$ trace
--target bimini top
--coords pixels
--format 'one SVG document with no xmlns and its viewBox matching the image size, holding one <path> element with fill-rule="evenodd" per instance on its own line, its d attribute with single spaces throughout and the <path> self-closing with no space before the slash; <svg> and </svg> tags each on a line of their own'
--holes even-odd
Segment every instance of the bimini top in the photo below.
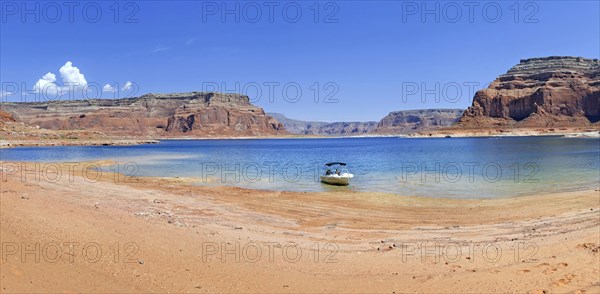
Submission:
<svg viewBox="0 0 600 294">
<path fill-rule="evenodd" d="M 336 165 L 346 166 L 346 163 L 340 162 L 329 162 L 331 163 L 326 163 L 325 166 L 329 166 Z"/>
</svg>

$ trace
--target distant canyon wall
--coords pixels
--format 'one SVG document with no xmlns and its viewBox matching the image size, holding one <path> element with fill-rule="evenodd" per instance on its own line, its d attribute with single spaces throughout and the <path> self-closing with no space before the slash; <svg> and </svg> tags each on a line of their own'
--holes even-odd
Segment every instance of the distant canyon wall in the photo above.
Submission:
<svg viewBox="0 0 600 294">
<path fill-rule="evenodd" d="M 392 112 L 382 119 L 381 119 L 373 133 L 384 134 L 407 134 L 417 132 L 431 131 L 451 126 L 457 122 L 464 110 L 460 109 L 424 109 L 420 110 L 409 110 Z"/>
<path fill-rule="evenodd" d="M 390 113 L 378 122 L 373 121 L 363 122 L 336 122 L 306 121 L 291 119 L 277 113 L 268 113 L 282 123 L 288 132 L 292 134 L 327 135 L 365 135 L 408 134 L 421 131 L 429 131 L 450 126 L 457 122 L 464 110 L 460 109 L 424 109 L 422 110 L 414 110 L 396 111 Z"/>
<path fill-rule="evenodd" d="M 279 113 L 267 113 L 271 116 L 283 124 L 285 128 L 290 134 L 307 135 L 356 135 L 367 134 L 373 131 L 377 127 L 377 122 L 373 121 L 365 122 L 336 122 L 306 121 L 288 118 L 284 115 Z"/>
</svg>

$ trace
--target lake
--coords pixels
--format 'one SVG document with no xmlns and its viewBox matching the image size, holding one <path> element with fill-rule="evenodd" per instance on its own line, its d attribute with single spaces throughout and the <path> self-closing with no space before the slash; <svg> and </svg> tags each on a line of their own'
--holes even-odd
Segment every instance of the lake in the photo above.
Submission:
<svg viewBox="0 0 600 294">
<path fill-rule="evenodd" d="M 458 198 L 484 198 L 503 197 L 598 188 L 600 184 L 600 139 L 551 137 L 453 138 L 413 138 L 381 137 L 377 138 L 270 139 L 216 140 L 165 140 L 153 145 L 121 146 L 100 146 L 24 147 L 1 150 L 0 160 L 10 161 L 69 162 L 78 161 L 115 160 L 121 163 L 101 169 L 117 171 L 127 175 L 195 178 L 195 185 L 231 185 L 251 188 L 296 191 L 368 191 L 394 193 L 400 195 Z M 323 164 L 332 161 L 348 162 L 348 168 L 355 176 L 348 187 L 328 186 L 319 182 L 318 177 L 323 171 Z"/>
</svg>

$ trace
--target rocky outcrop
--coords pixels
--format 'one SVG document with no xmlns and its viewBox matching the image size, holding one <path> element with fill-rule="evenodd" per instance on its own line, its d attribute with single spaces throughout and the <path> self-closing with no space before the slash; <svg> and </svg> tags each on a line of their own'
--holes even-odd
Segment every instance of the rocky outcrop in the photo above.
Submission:
<svg viewBox="0 0 600 294">
<path fill-rule="evenodd" d="M 392 112 L 382 119 L 378 124 L 374 132 L 381 134 L 405 134 L 423 131 L 428 131 L 450 126 L 456 123 L 460 117 L 463 111 L 462 109 L 423 109 L 421 110 L 409 110 Z"/>
<path fill-rule="evenodd" d="M 45 102 L 41 103 L 2 103 L 0 107 L 12 115 L 18 120 L 30 125 L 52 130 L 84 130 L 99 131 L 110 136 L 146 136 L 165 137 L 194 136 L 245 136 L 286 134 L 282 124 L 265 114 L 262 109 L 251 104 L 247 96 L 234 94 L 191 92 L 189 93 L 161 94 L 147 94 L 140 97 L 120 99 L 101 99 Z"/>
<path fill-rule="evenodd" d="M 268 114 L 283 124 L 287 132 L 291 134 L 310 135 L 361 135 L 371 133 L 377 125 L 377 122 L 373 121 L 363 122 L 335 122 L 307 121 L 297 120 L 288 118 L 282 114 L 276 113 L 268 113 Z"/>
<path fill-rule="evenodd" d="M 12 116 L 12 115 L 4 111 L 5 110 L 0 109 L 0 125 L 4 123 L 5 122 L 14 122 L 15 120 Z"/>
<path fill-rule="evenodd" d="M 519 64 L 513 67 L 505 74 L 501 75 L 486 88 L 477 92 L 474 97 L 472 105 L 464 113 L 457 126 L 463 128 L 495 128 L 499 129 L 517 127 L 537 128 L 558 127 L 588 127 L 600 121 L 600 61 L 596 59 L 589 59 L 578 57 L 546 57 L 521 60 Z"/>
</svg>

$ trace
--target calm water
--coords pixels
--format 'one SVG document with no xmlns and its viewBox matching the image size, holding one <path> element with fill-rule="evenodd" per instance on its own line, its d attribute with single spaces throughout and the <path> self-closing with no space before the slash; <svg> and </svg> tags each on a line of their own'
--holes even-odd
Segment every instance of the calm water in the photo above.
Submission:
<svg viewBox="0 0 600 294">
<path fill-rule="evenodd" d="M 301 191 L 349 190 L 390 192 L 395 194 L 458 198 L 485 198 L 524 195 L 542 192 L 567 191 L 596 188 L 600 185 L 600 139 L 563 138 L 559 137 L 509 137 L 500 139 L 492 138 L 453 138 L 449 139 L 381 138 L 285 139 L 249 140 L 172 140 L 153 145 L 110 147 L 41 147 L 6 149 L 1 151 L 1 159 L 9 161 L 88 161 L 110 159 L 133 164 L 119 166 L 121 173 L 145 176 L 194 177 L 197 185 L 233 185 L 254 188 Z M 322 164 L 329 161 L 347 161 L 349 170 L 356 176 L 349 187 L 334 187 L 318 183 L 318 175 L 323 172 Z"/>
</svg>

